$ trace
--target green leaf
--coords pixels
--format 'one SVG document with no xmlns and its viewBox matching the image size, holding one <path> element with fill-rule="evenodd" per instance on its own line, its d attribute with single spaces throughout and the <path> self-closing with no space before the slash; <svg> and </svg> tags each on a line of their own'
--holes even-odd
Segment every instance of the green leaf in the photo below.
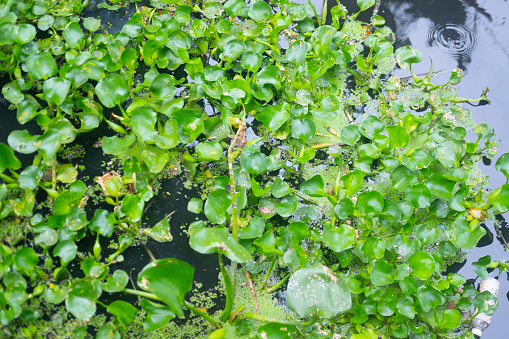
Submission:
<svg viewBox="0 0 509 339">
<path fill-rule="evenodd" d="M 55 256 L 59 256 L 60 257 L 62 262 L 64 263 L 68 263 L 75 259 L 77 252 L 78 248 L 74 241 L 70 240 L 63 240 L 65 241 L 60 241 L 54 249 L 53 251 L 53 255 Z"/>
<path fill-rule="evenodd" d="M 459 217 L 451 226 L 446 228 L 446 234 L 449 234 L 451 236 L 451 240 L 457 247 L 461 248 L 470 249 L 475 247 L 480 239 L 486 234 L 486 230 L 482 227 L 476 226 L 478 227 L 472 228 L 470 227 L 468 221 L 463 217 Z"/>
<path fill-rule="evenodd" d="M 367 192 L 364 192 L 358 195 L 356 206 L 356 210 L 361 214 L 375 213 L 379 213 L 383 211 L 384 205 L 384 201 L 383 197 L 379 192 L 375 191 L 371 191 Z"/>
<path fill-rule="evenodd" d="M 389 137 L 389 147 L 391 148 L 398 147 L 403 148 L 407 146 L 409 141 L 409 136 L 408 132 L 406 128 L 401 126 L 388 126 L 386 127 Z"/>
<path fill-rule="evenodd" d="M 41 108 L 39 103 L 32 98 L 26 97 L 24 101 L 18 104 L 17 113 L 17 119 L 20 124 L 24 124 L 30 121 L 39 114 L 38 109 Z M 10 101 L 7 97 L 5 98 Z"/>
<path fill-rule="evenodd" d="M 350 199 L 346 198 L 341 199 L 338 204 L 334 207 L 334 211 L 336 215 L 339 219 L 348 219 L 350 215 L 354 212 L 354 207 L 353 203 Z"/>
<path fill-rule="evenodd" d="M 233 18 L 237 16 L 242 12 L 244 8 L 248 8 L 243 0 L 229 0 L 224 3 L 224 9 L 227 14 L 231 17 Z"/>
<path fill-rule="evenodd" d="M 133 110 L 131 120 L 133 132 L 135 133 L 139 140 L 144 141 L 149 141 L 153 139 L 158 133 L 155 129 L 155 125 L 157 121 L 157 113 L 150 108 L 145 106 L 146 107 L 138 107 Z"/>
<path fill-rule="evenodd" d="M 461 165 L 461 160 L 465 154 L 465 146 L 458 141 L 453 139 L 448 139 L 439 143 L 434 149 L 434 154 L 437 159 L 446 167 L 451 168 L 459 168 Z"/>
<path fill-rule="evenodd" d="M 92 17 L 86 17 L 83 22 L 83 26 L 90 32 L 92 33 L 98 30 L 100 26 L 101 22 L 101 19 L 97 19 Z"/>
<path fill-rule="evenodd" d="M 495 165 L 496 170 L 501 171 L 506 177 L 509 181 L 509 153 L 505 153 L 498 159 Z"/>
<path fill-rule="evenodd" d="M 187 208 L 189 212 L 196 214 L 198 214 L 202 212 L 203 202 L 201 199 L 197 198 L 193 198 L 189 200 Z"/>
<path fill-rule="evenodd" d="M 486 269 L 486 266 L 491 263 L 491 257 L 490 255 L 486 255 L 479 258 L 478 261 L 473 262 L 472 264 L 475 268 L 475 273 L 483 280 L 488 278 L 488 273 Z"/>
<path fill-rule="evenodd" d="M 348 311 L 352 307 L 351 294 L 347 284 L 341 276 L 336 276 L 335 273 L 322 264 L 317 264 L 313 266 L 299 269 L 290 278 L 287 290 L 287 299 L 288 307 L 297 314 L 300 318 L 308 318 L 315 315 L 321 316 L 327 318 L 332 318 Z"/>
<path fill-rule="evenodd" d="M 170 307 L 155 303 L 154 303 L 144 298 L 141 301 L 141 308 L 148 314 L 144 320 L 143 325 L 144 332 L 149 332 L 166 325 L 169 321 L 175 317 L 175 315 L 172 311 Z"/>
<path fill-rule="evenodd" d="M 416 185 L 408 186 L 406 190 L 406 197 L 405 195 L 406 200 L 410 202 L 415 208 L 425 208 L 429 206 L 431 202 L 431 194 L 429 190 L 426 185 L 422 184 L 418 184 Z"/>
<path fill-rule="evenodd" d="M 369 115 L 365 118 L 364 118 L 359 127 L 359 130 L 362 135 L 369 139 L 373 139 L 376 135 L 384 131 L 385 127 L 385 126 L 380 120 L 380 119 L 373 115 Z"/>
<path fill-rule="evenodd" d="M 112 314 L 116 316 L 120 323 L 126 328 L 130 326 L 133 323 L 137 313 L 140 311 L 131 304 L 121 300 L 117 300 L 109 304 L 107 308 L 107 312 Z"/>
<path fill-rule="evenodd" d="M 62 34 L 65 39 L 66 44 L 72 49 L 80 48 L 80 46 L 84 40 L 84 35 L 79 24 L 75 22 L 71 22 L 65 29 L 62 33 Z"/>
<path fill-rule="evenodd" d="M 263 236 L 253 241 L 253 245 L 254 245 L 258 246 L 265 255 L 275 255 L 279 256 L 283 255 L 283 251 L 279 249 L 276 248 L 276 239 L 272 231 L 267 231 Z"/>
<path fill-rule="evenodd" d="M 376 0 L 357 0 L 357 3 L 360 8 L 361 11 L 363 11 L 375 5 Z"/>
<path fill-rule="evenodd" d="M 20 168 L 21 167 L 21 163 L 14 154 L 13 150 L 8 146 L 2 143 L 0 143 L 0 173 L 3 173 L 6 169 L 10 169 L 15 170 Z M 10 144 L 12 144 L 11 141 Z"/>
<path fill-rule="evenodd" d="M 316 131 L 316 127 L 314 121 L 310 119 L 304 119 L 300 120 L 296 119 L 291 121 L 291 129 L 292 137 L 296 139 L 302 140 L 306 140 L 310 139 L 315 136 Z"/>
<path fill-rule="evenodd" d="M 282 339 L 293 338 L 296 331 L 295 327 L 291 325 L 278 323 L 274 322 L 270 322 L 258 328 L 257 333 L 259 338 Z M 214 339 L 216 337 L 209 337 L 210 339 Z M 263 2 L 264 1 L 260 1 L 256 3 Z"/>
<path fill-rule="evenodd" d="M 94 216 L 90 222 L 88 227 L 91 231 L 96 232 L 104 236 L 109 238 L 112 234 L 115 226 L 114 221 L 114 216 L 110 215 L 108 211 L 101 209 L 95 209 Z"/>
<path fill-rule="evenodd" d="M 15 82 L 17 81 L 6 84 L 2 89 L 2 94 L 4 95 L 5 99 L 12 103 L 13 104 L 18 104 L 22 103 L 25 98 L 25 96 L 22 92 L 18 82 Z"/>
<path fill-rule="evenodd" d="M 175 93 L 174 80 L 174 76 L 164 73 L 158 75 L 152 82 L 150 87 L 150 91 L 153 92 L 158 100 L 167 100 L 172 99 Z"/>
<path fill-rule="evenodd" d="M 409 258 L 408 263 L 413 270 L 412 274 L 418 278 L 418 279 L 425 280 L 429 279 L 435 270 L 436 263 L 433 257 L 429 253 L 421 251 L 417 251 Z"/>
<path fill-rule="evenodd" d="M 227 216 L 226 212 L 231 203 L 231 199 L 229 194 L 225 190 L 221 189 L 216 189 L 210 193 L 205 203 L 204 208 L 204 212 L 208 219 L 212 222 L 218 224 L 222 224 L 226 222 Z"/>
<path fill-rule="evenodd" d="M 190 230 L 190 235 L 189 244 L 191 248 L 198 252 L 203 254 L 218 253 L 223 254 L 231 260 L 238 263 L 245 263 L 252 260 L 250 252 L 248 251 L 234 239 L 227 229 L 198 227 Z"/>
<path fill-rule="evenodd" d="M 284 56 L 284 61 L 292 62 L 293 63 L 298 67 L 305 64 L 306 63 L 307 45 L 306 43 L 300 40 L 299 40 L 292 42 L 288 47 Z"/>
<path fill-rule="evenodd" d="M 418 149 L 414 151 L 413 151 L 411 155 L 407 157 L 408 156 L 403 156 L 402 159 L 402 163 L 411 170 L 417 170 L 421 169 L 426 168 L 430 165 L 432 160 L 431 157 L 428 152 L 422 149 Z"/>
<path fill-rule="evenodd" d="M 36 253 L 32 248 L 28 247 L 24 247 L 17 252 L 14 257 L 14 261 L 16 265 L 16 269 L 24 272 L 24 274 L 29 274 L 35 269 L 35 265 L 40 261 Z"/>
<path fill-rule="evenodd" d="M 447 179 L 439 174 L 435 173 L 428 178 L 425 185 L 429 188 L 430 193 L 437 197 L 448 201 L 452 201 L 452 192 L 456 183 L 454 181 Z"/>
<path fill-rule="evenodd" d="M 253 152 L 243 151 L 240 158 L 241 168 L 248 173 L 258 175 L 264 172 L 266 168 L 267 158 L 264 154 L 258 151 Z"/>
<path fill-rule="evenodd" d="M 24 189 L 35 190 L 37 186 L 43 175 L 43 171 L 38 167 L 33 165 L 26 168 L 21 172 L 19 177 L 18 180 L 20 188 Z"/>
<path fill-rule="evenodd" d="M 352 196 L 356 194 L 358 190 L 361 186 L 363 182 L 365 174 L 357 169 L 356 169 L 351 172 L 341 177 L 342 187 L 347 190 L 348 195 L 352 197 Z"/>
<path fill-rule="evenodd" d="M 413 320 L 417 312 L 415 309 L 414 302 L 413 298 L 410 296 L 403 296 L 398 302 L 396 306 L 398 312 L 402 315 Z"/>
<path fill-rule="evenodd" d="M 89 319 L 96 313 L 96 301 L 102 291 L 95 286 L 96 282 L 85 279 L 79 279 L 72 282 L 69 287 L 65 304 L 68 311 L 77 318 L 83 320 Z"/>
<path fill-rule="evenodd" d="M 38 80 L 43 79 L 47 79 L 54 75 L 58 72 L 58 68 L 55 61 L 52 56 L 49 52 L 41 52 L 43 53 L 33 54 L 29 55 L 26 62 L 27 69 L 29 74 L 31 78 Z"/>
<path fill-rule="evenodd" d="M 425 313 L 445 303 L 446 299 L 442 292 L 441 292 L 432 286 L 421 285 L 417 290 L 416 294 L 420 304 L 421 308 Z"/>
<path fill-rule="evenodd" d="M 168 258 L 153 261 L 146 265 L 139 274 L 137 281 L 138 287 L 148 292 L 153 293 L 169 306 L 170 311 L 179 316 L 184 316 L 182 305 L 184 301 L 185 294 L 191 291 L 193 283 L 194 268 L 188 264 L 182 261 L 175 259 Z"/>
<path fill-rule="evenodd" d="M 415 230 L 416 238 L 425 244 L 431 244 L 435 243 L 438 237 L 438 227 L 425 224 L 420 224 L 422 225 L 417 226 Z"/>
<path fill-rule="evenodd" d="M 324 184 L 323 179 L 321 175 L 316 175 L 301 184 L 299 190 L 303 193 L 308 195 L 312 197 L 322 197 L 326 196 L 326 194 L 324 190 Z"/>
<path fill-rule="evenodd" d="M 293 192 L 293 189 L 285 182 L 278 177 L 277 177 L 272 186 L 271 191 L 272 195 L 276 198 L 281 198 L 290 194 Z"/>
<path fill-rule="evenodd" d="M 290 115 L 290 105 L 285 101 L 275 105 L 270 105 L 265 108 L 256 116 L 256 120 L 260 121 L 269 131 L 274 131 L 278 129 L 289 119 Z"/>
<path fill-rule="evenodd" d="M 113 155 L 117 155 L 125 149 L 132 145 L 137 139 L 134 134 L 129 134 L 123 138 L 125 139 L 121 139 L 117 136 L 107 137 L 103 137 L 102 144 L 102 148 L 104 153 Z"/>
<path fill-rule="evenodd" d="M 408 65 L 410 65 L 414 63 L 418 63 L 422 61 L 422 53 L 419 51 L 415 49 L 410 46 L 405 46 L 398 48 L 395 52 L 396 59 L 399 65 L 403 67 L 404 69 Z"/>
<path fill-rule="evenodd" d="M 47 14 L 39 18 L 37 22 L 37 28 L 42 31 L 47 31 L 53 24 L 55 20 L 56 19 L 52 16 Z"/>
<path fill-rule="evenodd" d="M 243 228 L 239 230 L 239 239 L 252 239 L 257 238 L 262 236 L 265 230 L 265 222 L 263 218 L 257 216 L 253 216 L 249 221 L 247 225 Z"/>
<path fill-rule="evenodd" d="M 164 218 L 151 228 L 148 228 L 144 229 L 144 233 L 151 237 L 153 239 L 158 242 L 169 242 L 173 240 L 173 236 L 171 234 L 171 229 L 167 218 Z"/>
<path fill-rule="evenodd" d="M 505 213 L 508 209 L 509 211 L 509 184 L 505 184 L 500 187 L 500 188 L 496 189 L 490 197 L 489 202 L 493 203 L 493 206 L 497 209 L 499 213 Z M 9 144 L 11 144 L 10 141 Z"/>
<path fill-rule="evenodd" d="M 63 103 L 66 97 L 71 86 L 71 84 L 68 80 L 56 77 L 54 77 L 45 81 L 43 85 L 43 97 L 47 102 L 56 104 L 57 106 Z"/>
<path fill-rule="evenodd" d="M 350 338 L 351 339 L 377 339 L 378 337 L 377 333 L 373 330 L 371 328 L 367 328 L 369 329 L 365 329 L 361 334 L 352 334 Z"/>
<path fill-rule="evenodd" d="M 410 185 L 418 183 L 417 177 L 404 165 L 400 165 L 393 170 L 390 175 L 390 179 L 393 185 L 393 187 L 401 191 L 403 191 Z M 429 190 L 429 185 L 428 188 Z"/>
<path fill-rule="evenodd" d="M 232 62 L 242 55 L 246 49 L 246 48 L 245 44 L 241 41 L 239 40 L 233 39 L 224 45 L 223 50 L 223 55 L 227 62 Z"/>
<path fill-rule="evenodd" d="M 113 73 L 107 75 L 99 81 L 95 88 L 95 92 L 102 104 L 107 107 L 111 108 L 119 104 L 121 104 L 126 100 L 129 95 L 128 88 L 123 78 L 117 74 Z"/>
<path fill-rule="evenodd" d="M 361 135 L 359 131 L 359 128 L 355 125 L 350 124 L 350 125 L 345 126 L 341 131 L 340 136 L 340 140 L 345 143 L 351 146 L 352 146 L 360 139 Z"/>
<path fill-rule="evenodd" d="M 393 269 L 391 265 L 383 260 L 374 260 L 371 268 L 370 279 L 372 283 L 376 286 L 383 286 L 391 284 L 394 280 L 392 276 L 392 271 Z"/>
<path fill-rule="evenodd" d="M 440 322 L 440 326 L 441 328 L 450 329 L 455 329 L 460 326 L 461 322 L 461 313 L 456 309 L 447 309 L 442 312 L 442 321 Z"/>
<path fill-rule="evenodd" d="M 247 51 L 242 54 L 241 62 L 241 66 L 248 71 L 255 72 L 260 68 L 262 62 L 262 58 L 259 54 L 252 51 Z M 207 79 L 207 73 L 205 73 L 205 79 L 209 81 L 216 81 Z M 225 72 L 221 70 L 221 77 L 223 77 Z M 210 66 L 206 68 L 210 68 L 215 66 Z M 259 1 L 262 2 L 264 1 Z"/>
<path fill-rule="evenodd" d="M 354 246 L 356 240 L 355 229 L 345 224 L 342 224 L 337 227 L 332 226 L 330 222 L 326 222 L 323 227 L 323 243 L 336 252 L 341 252 Z"/>
<path fill-rule="evenodd" d="M 52 286 L 51 285 L 46 287 L 42 296 L 47 303 L 54 304 L 58 304 L 62 302 L 66 297 L 67 288 L 64 286 L 56 285 L 56 284 Z"/>
<path fill-rule="evenodd" d="M 272 12 L 272 10 L 268 3 L 267 3 L 263 1 L 256 1 L 250 9 L 248 14 L 251 19 L 258 22 L 264 22 L 271 16 Z"/>
<path fill-rule="evenodd" d="M 137 222 L 141 220 L 142 214 L 144 207 L 144 202 L 141 198 L 136 195 L 132 194 L 127 194 L 122 200 L 120 211 L 126 215 L 129 220 L 133 222 Z"/>
<path fill-rule="evenodd" d="M 196 152 L 198 156 L 198 161 L 217 161 L 223 158 L 223 150 L 220 144 L 214 141 L 207 141 L 198 143 L 195 147 Z"/>
<path fill-rule="evenodd" d="M 115 270 L 113 274 L 107 278 L 106 282 L 102 284 L 102 288 L 106 291 L 110 293 L 113 293 L 122 291 L 127 285 L 129 280 L 129 276 L 128 275 L 125 271 L 118 269 L 116 270 Z"/>
</svg>

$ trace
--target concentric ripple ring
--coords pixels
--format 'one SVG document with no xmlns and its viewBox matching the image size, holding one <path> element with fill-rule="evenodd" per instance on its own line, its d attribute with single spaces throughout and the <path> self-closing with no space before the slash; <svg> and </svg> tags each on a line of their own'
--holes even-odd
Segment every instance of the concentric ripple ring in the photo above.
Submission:
<svg viewBox="0 0 509 339">
<path fill-rule="evenodd" d="M 429 27 L 427 34 L 427 44 L 429 47 L 436 46 L 444 52 L 452 56 L 459 57 L 470 57 L 472 52 L 476 46 L 476 34 L 468 27 L 462 24 L 458 24 L 449 22 L 434 24 Z"/>
</svg>

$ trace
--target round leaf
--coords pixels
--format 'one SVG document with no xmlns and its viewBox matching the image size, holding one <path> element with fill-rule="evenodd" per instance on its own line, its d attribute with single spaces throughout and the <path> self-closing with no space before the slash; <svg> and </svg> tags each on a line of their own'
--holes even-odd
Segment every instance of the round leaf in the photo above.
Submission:
<svg viewBox="0 0 509 339">
<path fill-rule="evenodd" d="M 390 284 L 394 281 L 392 275 L 392 265 L 382 260 L 375 260 L 371 268 L 370 279 L 372 283 L 376 286 L 384 286 Z"/>
<path fill-rule="evenodd" d="M 62 104 L 66 97 L 71 86 L 70 81 L 58 77 L 54 77 L 45 81 L 43 85 L 43 97 L 47 102 L 52 103 L 58 105 Z"/>
<path fill-rule="evenodd" d="M 221 224 L 225 223 L 227 218 L 226 211 L 231 203 L 231 199 L 229 194 L 225 190 L 221 189 L 217 189 L 212 191 L 209 196 L 205 203 L 204 208 L 204 212 L 208 219 L 212 222 L 217 224 Z"/>
<path fill-rule="evenodd" d="M 52 56 L 49 52 L 41 52 L 43 53 L 29 55 L 26 62 L 28 73 L 31 77 L 38 80 L 43 79 L 47 79 L 54 75 L 58 72 L 58 68 L 55 61 Z"/>
<path fill-rule="evenodd" d="M 315 175 L 315 176 L 307 180 L 301 184 L 299 189 L 303 193 L 308 195 L 312 197 L 322 197 L 326 195 L 325 191 L 324 190 L 324 184 L 323 179 L 321 175 Z"/>
<path fill-rule="evenodd" d="M 106 76 L 99 81 L 95 88 L 96 94 L 103 105 L 109 108 L 111 108 L 118 104 L 122 103 L 126 100 L 129 95 L 129 92 L 126 84 L 124 80 L 120 75 L 113 73 Z"/>
<path fill-rule="evenodd" d="M 429 279 L 434 272 L 436 263 L 433 257 L 429 253 L 421 251 L 418 251 L 409 258 L 408 263 L 413 270 L 412 274 L 418 278 L 418 279 L 425 280 Z"/>
<path fill-rule="evenodd" d="M 189 243 L 191 247 L 196 251 L 203 254 L 218 253 L 223 254 L 231 260 L 240 263 L 245 263 L 252 260 L 251 255 L 247 250 L 234 239 L 227 229 L 211 228 L 199 227 L 190 231 L 190 238 Z"/>
<path fill-rule="evenodd" d="M 384 207 L 384 201 L 383 197 L 379 192 L 375 191 L 368 192 L 364 192 L 360 194 L 357 199 L 356 206 L 357 211 L 361 214 L 376 213 L 382 212 Z"/>
</svg>

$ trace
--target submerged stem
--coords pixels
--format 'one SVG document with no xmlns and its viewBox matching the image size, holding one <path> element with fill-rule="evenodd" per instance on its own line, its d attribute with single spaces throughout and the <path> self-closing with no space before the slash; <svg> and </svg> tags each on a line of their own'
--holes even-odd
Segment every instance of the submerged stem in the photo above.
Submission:
<svg viewBox="0 0 509 339">
<path fill-rule="evenodd" d="M 294 321 L 275 319 L 260 315 L 255 313 L 248 312 L 238 315 L 237 317 L 240 321 L 246 319 L 250 319 L 262 322 L 274 322 L 295 326 L 306 326 L 310 325 L 314 323 L 316 319 L 316 317 L 314 317 L 306 322 Z"/>
<path fill-rule="evenodd" d="M 234 290 L 231 278 L 224 265 L 221 252 L 219 255 L 219 261 L 220 269 L 224 279 L 226 296 L 226 300 L 225 307 L 219 319 L 224 322 L 227 320 L 231 313 L 233 305 L 234 294 Z"/>
<path fill-rule="evenodd" d="M 263 281 L 259 289 L 261 292 L 267 283 L 268 279 L 275 264 L 276 258 L 275 256 L 274 256 L 270 265 L 266 273 L 265 279 Z"/>
</svg>

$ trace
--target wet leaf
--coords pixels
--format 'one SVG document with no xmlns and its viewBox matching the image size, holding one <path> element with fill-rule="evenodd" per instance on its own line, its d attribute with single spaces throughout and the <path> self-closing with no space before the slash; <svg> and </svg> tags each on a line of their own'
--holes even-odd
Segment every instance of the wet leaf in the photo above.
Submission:
<svg viewBox="0 0 509 339">
<path fill-rule="evenodd" d="M 260 121 L 269 131 L 274 131 L 278 129 L 289 119 L 290 115 L 290 105 L 286 102 L 282 102 L 276 105 L 270 105 L 265 108 L 256 116 L 256 120 Z"/>
<path fill-rule="evenodd" d="M 214 141 L 207 141 L 198 143 L 195 147 L 196 152 L 198 156 L 198 161 L 217 161 L 223 158 L 223 150 L 220 144 Z"/>
<path fill-rule="evenodd" d="M 356 210 L 361 214 L 375 213 L 379 213 L 383 211 L 384 201 L 383 196 L 379 192 L 375 191 L 368 192 L 364 192 L 360 194 L 357 199 L 356 206 Z"/>
<path fill-rule="evenodd" d="M 165 325 L 176 316 L 169 306 L 165 306 L 158 303 L 151 302 L 145 298 L 141 300 L 141 308 L 148 314 L 144 320 L 143 325 L 144 332 L 150 332 Z"/>
<path fill-rule="evenodd" d="M 18 180 L 20 187 L 20 188 L 24 189 L 35 190 L 39 182 L 42 178 L 43 174 L 43 171 L 38 167 L 33 165 L 26 168 L 21 172 L 19 177 Z"/>
<path fill-rule="evenodd" d="M 293 337 L 296 331 L 295 327 L 291 325 L 278 323 L 274 322 L 270 322 L 258 328 L 257 333 L 259 338 L 282 339 L 290 338 Z M 259 1 L 254 4 L 261 2 L 266 3 L 262 1 Z"/>
<path fill-rule="evenodd" d="M 22 92 L 20 87 L 17 82 L 12 82 L 3 86 L 2 91 L 2 93 L 6 100 L 13 104 L 18 104 L 22 103 L 25 97 L 25 96 Z"/>
<path fill-rule="evenodd" d="M 144 229 L 144 233 L 151 237 L 153 239 L 158 242 L 169 242 L 173 240 L 173 236 L 171 235 L 171 231 L 169 223 L 167 219 L 168 218 L 164 218 L 151 228 L 148 228 Z"/>
<path fill-rule="evenodd" d="M 262 235 L 263 236 L 253 241 L 253 245 L 254 245 L 258 246 L 261 250 L 263 254 L 268 255 L 275 255 L 279 256 L 283 255 L 283 251 L 281 249 L 277 249 L 276 246 L 276 239 L 272 231 L 267 231 L 266 233 Z"/>
<path fill-rule="evenodd" d="M 67 45 L 72 49 L 80 48 L 80 46 L 84 40 L 84 35 L 79 24 L 75 22 L 71 22 L 65 29 L 62 33 L 62 34 L 65 39 Z"/>
<path fill-rule="evenodd" d="M 114 229 L 114 225 L 115 220 L 114 215 L 111 215 L 108 211 L 101 209 L 95 209 L 94 216 L 90 222 L 88 227 L 91 231 L 96 232 L 104 236 L 109 238 L 112 234 Z"/>
<path fill-rule="evenodd" d="M 389 137 L 389 147 L 392 148 L 396 147 L 400 147 L 402 148 L 407 146 L 409 141 L 409 136 L 408 132 L 406 128 L 401 126 L 388 126 L 386 127 Z"/>
<path fill-rule="evenodd" d="M 416 185 L 408 186 L 406 190 L 406 194 L 405 196 L 406 200 L 410 202 L 415 208 L 425 208 L 429 206 L 431 202 L 431 194 L 429 190 L 426 185 L 422 184 L 418 184 Z"/>
<path fill-rule="evenodd" d="M 272 10 L 268 3 L 267 3 L 263 1 L 256 1 L 250 9 L 248 14 L 251 19 L 258 22 L 265 22 L 272 14 Z"/>
<path fill-rule="evenodd" d="M 56 63 L 52 56 L 49 52 L 41 52 L 43 53 L 33 54 L 28 57 L 26 62 L 28 73 L 31 77 L 38 80 L 43 79 L 47 79 L 52 76 L 56 74 L 58 70 Z"/>
<path fill-rule="evenodd" d="M 362 172 L 358 170 L 353 170 L 353 171 L 349 173 L 344 175 L 341 177 L 342 187 L 347 190 L 348 195 L 351 196 L 355 195 L 361 186 L 362 185 L 365 174 Z"/>
<path fill-rule="evenodd" d="M 108 137 L 103 137 L 102 148 L 104 153 L 113 155 L 117 155 L 125 149 L 130 146 L 135 142 L 137 138 L 134 134 L 129 134 L 122 139 L 116 136 Z"/>
<path fill-rule="evenodd" d="M 281 198 L 290 194 L 293 192 L 293 189 L 285 182 L 278 177 L 277 177 L 272 186 L 271 191 L 272 195 L 276 198 Z"/>
<path fill-rule="evenodd" d="M 416 294 L 420 304 L 423 311 L 426 312 L 439 306 L 445 303 L 446 299 L 442 292 L 431 286 L 422 285 L 418 288 Z"/>
<path fill-rule="evenodd" d="M 204 212 L 208 219 L 212 222 L 218 224 L 222 224 L 226 222 L 227 216 L 226 212 L 231 203 L 231 199 L 229 194 L 225 190 L 221 189 L 216 189 L 210 193 L 205 203 L 204 208 Z"/>
<path fill-rule="evenodd" d="M 422 280 L 426 280 L 430 278 L 434 272 L 436 263 L 433 257 L 429 253 L 421 251 L 417 251 L 409 258 L 408 262 L 412 270 L 412 274 L 418 278 Z"/>
<path fill-rule="evenodd" d="M 430 155 L 425 150 L 421 149 L 416 149 L 418 150 L 413 151 L 411 155 L 407 157 L 408 156 L 403 156 L 402 158 L 402 162 L 405 166 L 411 170 L 416 170 L 426 168 L 430 165 L 432 160 Z"/>
<path fill-rule="evenodd" d="M 49 284 L 51 285 L 46 287 L 42 296 L 47 303 L 54 304 L 58 304 L 60 303 L 66 298 L 67 288 L 64 286 Z"/>
<path fill-rule="evenodd" d="M 303 193 L 308 195 L 312 197 L 324 197 L 326 194 L 324 188 L 325 190 L 323 179 L 321 175 L 316 175 L 301 184 L 299 190 Z"/>
<path fill-rule="evenodd" d="M 126 100 L 129 95 L 129 92 L 126 84 L 124 80 L 120 75 L 113 73 L 106 76 L 99 81 L 95 88 L 96 94 L 103 105 L 109 108 L 111 108 L 119 104 L 121 104 Z"/>
<path fill-rule="evenodd" d="M 315 136 L 316 131 L 316 127 L 314 121 L 310 119 L 304 119 L 300 120 L 296 119 L 291 121 L 291 129 L 292 137 L 296 139 L 303 140 L 308 140 Z"/>
<path fill-rule="evenodd" d="M 247 250 L 234 239 L 227 229 L 198 227 L 200 228 L 191 229 L 189 242 L 190 246 L 196 251 L 203 254 L 220 253 L 224 255 L 234 262 L 241 263 L 245 263 L 252 260 L 251 255 Z"/>
<path fill-rule="evenodd" d="M 359 130 L 361 134 L 370 139 L 374 139 L 375 135 L 376 135 L 384 131 L 385 127 L 385 126 L 376 116 L 372 115 L 369 115 L 365 118 L 364 118 L 359 127 Z"/>
<path fill-rule="evenodd" d="M 83 26 L 90 32 L 92 33 L 98 30 L 100 26 L 101 22 L 101 19 L 97 19 L 92 17 L 86 17 L 83 22 Z"/>
<path fill-rule="evenodd" d="M 58 106 L 58 105 L 62 104 L 66 97 L 71 86 L 70 81 L 58 77 L 54 77 L 45 81 L 43 85 L 43 97 L 47 102 L 52 103 Z"/>
<path fill-rule="evenodd" d="M 60 241 L 54 249 L 53 251 L 53 255 L 55 256 L 59 256 L 61 259 L 62 263 L 68 263 L 72 261 L 76 256 L 78 248 L 74 241 L 70 240 L 63 240 L 65 241 Z"/>
<path fill-rule="evenodd" d="M 354 212 L 354 207 L 353 203 L 350 199 L 346 198 L 344 198 L 339 201 L 339 203 L 334 207 L 334 211 L 336 215 L 339 219 L 348 219 L 350 215 Z"/>
<path fill-rule="evenodd" d="M 401 191 L 403 191 L 410 185 L 416 184 L 418 182 L 417 178 L 413 173 L 413 172 L 403 165 L 400 165 L 393 170 L 390 175 L 390 179 L 393 185 L 393 187 Z"/>
<path fill-rule="evenodd" d="M 101 295 L 101 290 L 94 286 L 93 282 L 85 279 L 80 279 L 74 281 L 70 284 L 65 302 L 66 307 L 69 312 L 78 319 L 86 320 L 91 318 L 96 313 L 96 299 Z"/>
<path fill-rule="evenodd" d="M 133 132 L 135 133 L 139 140 L 144 141 L 149 141 L 153 139 L 158 133 L 155 129 L 155 125 L 157 121 L 157 113 L 148 107 L 137 107 L 132 111 L 132 115 L 131 119 Z"/>
<path fill-rule="evenodd" d="M 434 152 L 435 156 L 445 167 L 454 168 L 459 168 L 461 164 L 461 160 L 465 153 L 465 146 L 458 141 L 453 139 L 449 139 L 441 142 L 434 148 Z"/>
<path fill-rule="evenodd" d="M 15 170 L 20 168 L 21 167 L 21 163 L 14 154 L 13 150 L 8 146 L 2 143 L 0 143 L 0 173 L 3 173 L 6 169 L 10 169 Z M 11 136 L 9 136 L 10 140 Z M 11 142 L 8 143 L 12 144 Z"/>
<path fill-rule="evenodd" d="M 239 230 L 239 239 L 252 239 L 257 238 L 262 236 L 265 230 L 265 222 L 263 218 L 257 216 L 253 216 L 249 221 L 247 225 L 243 228 Z"/>
<path fill-rule="evenodd" d="M 357 3 L 360 8 L 361 11 L 363 11 L 375 5 L 376 0 L 357 0 Z"/>
<path fill-rule="evenodd" d="M 127 285 L 129 280 L 129 276 L 128 275 L 125 271 L 118 269 L 114 271 L 112 275 L 107 278 L 106 282 L 101 284 L 102 288 L 106 291 L 110 293 L 119 292 L 123 290 Z"/>
<path fill-rule="evenodd" d="M 280 201 L 275 207 L 274 211 L 281 216 L 286 218 L 292 215 L 296 212 L 297 208 L 297 197 L 296 197 L 292 195 L 291 196 L 287 196 L 283 197 Z"/>
<path fill-rule="evenodd" d="M 175 93 L 174 80 L 174 76 L 163 73 L 158 75 L 152 82 L 150 87 L 150 91 L 153 92 L 158 100 L 167 100 L 172 99 Z"/>
<path fill-rule="evenodd" d="M 336 252 L 341 252 L 347 249 L 352 247 L 355 243 L 356 239 L 355 233 L 355 229 L 345 224 L 341 224 L 337 227 L 331 226 L 331 222 L 326 222 L 323 227 L 323 243 Z"/>
<path fill-rule="evenodd" d="M 374 260 L 371 268 L 370 279 L 372 283 L 376 286 L 383 286 L 391 284 L 394 280 L 392 274 L 393 269 L 391 265 L 383 260 Z"/>
<path fill-rule="evenodd" d="M 451 226 L 446 228 L 446 233 L 451 237 L 451 241 L 455 244 L 454 245 L 460 248 L 469 249 L 474 248 L 482 237 L 486 234 L 486 230 L 482 227 L 479 226 L 472 229 L 469 226 L 467 219 L 460 216 Z"/>
<path fill-rule="evenodd" d="M 348 125 L 342 128 L 340 136 L 341 141 L 351 146 L 352 146 L 360 139 L 361 135 L 359 131 L 359 128 L 355 125 Z"/>
<path fill-rule="evenodd" d="M 456 183 L 454 181 L 447 179 L 439 174 L 435 173 L 428 178 L 425 185 L 429 188 L 430 193 L 437 197 L 448 201 L 452 201 L 452 192 Z"/>
<path fill-rule="evenodd" d="M 403 67 L 404 69 L 408 65 L 410 65 L 414 63 L 418 63 L 422 61 L 422 53 L 416 49 L 415 49 L 410 46 L 405 46 L 398 48 L 395 52 L 396 59 L 399 65 Z"/>
<path fill-rule="evenodd" d="M 144 202 L 141 198 L 136 195 L 132 194 L 127 194 L 122 200 L 120 211 L 126 215 L 129 220 L 133 222 L 137 222 L 141 220 L 143 210 L 144 206 Z"/>
<path fill-rule="evenodd" d="M 107 308 L 107 312 L 116 316 L 120 323 L 126 328 L 130 326 L 133 322 L 136 315 L 139 311 L 136 307 L 132 306 L 131 304 L 121 300 L 117 300 L 109 304 Z"/>
</svg>

